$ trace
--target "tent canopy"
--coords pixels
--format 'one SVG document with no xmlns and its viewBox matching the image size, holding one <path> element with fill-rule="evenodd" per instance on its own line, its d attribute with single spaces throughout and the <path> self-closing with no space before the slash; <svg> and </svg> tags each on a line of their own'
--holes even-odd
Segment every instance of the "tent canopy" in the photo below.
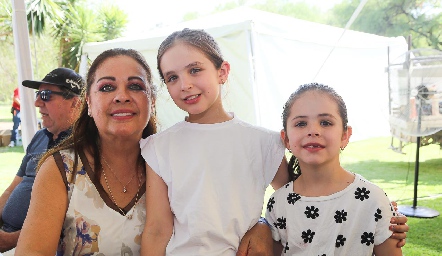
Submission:
<svg viewBox="0 0 442 256">
<path fill-rule="evenodd" d="M 390 38 L 348 30 L 343 35 L 344 29 L 310 22 L 243 7 L 167 27 L 155 29 L 139 37 L 124 38 L 98 43 L 87 43 L 83 48 L 83 55 L 80 72 L 85 75 L 87 68 L 87 59 L 92 61 L 104 50 L 119 47 L 136 49 L 144 55 L 152 69 L 154 81 L 160 87 L 157 102 L 157 113 L 161 130 L 166 128 L 183 119 L 186 113 L 177 108 L 161 83 L 156 67 L 156 56 L 159 45 L 170 33 L 185 28 L 204 29 L 213 36 L 218 43 L 226 60 L 231 64 L 231 72 L 223 92 L 223 101 L 226 109 L 245 121 L 278 131 L 282 128 L 281 114 L 283 105 L 290 95 L 299 85 L 312 82 L 318 82 L 331 86 L 343 97 L 348 109 L 349 123 L 353 128 L 353 140 L 389 135 L 388 110 L 388 81 L 385 69 L 388 64 L 388 52 L 391 59 L 395 59 L 407 50 L 407 43 L 403 37 Z"/>
</svg>

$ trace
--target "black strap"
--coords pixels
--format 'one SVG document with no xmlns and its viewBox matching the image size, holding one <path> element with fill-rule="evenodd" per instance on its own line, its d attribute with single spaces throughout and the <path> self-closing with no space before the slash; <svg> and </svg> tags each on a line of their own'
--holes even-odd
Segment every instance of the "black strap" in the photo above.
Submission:
<svg viewBox="0 0 442 256">
<path fill-rule="evenodd" d="M 68 184 L 67 177 L 63 162 L 61 155 L 59 151 L 58 151 L 53 154 L 54 159 L 61 174 L 63 180 L 67 189 L 68 189 Z"/>
</svg>

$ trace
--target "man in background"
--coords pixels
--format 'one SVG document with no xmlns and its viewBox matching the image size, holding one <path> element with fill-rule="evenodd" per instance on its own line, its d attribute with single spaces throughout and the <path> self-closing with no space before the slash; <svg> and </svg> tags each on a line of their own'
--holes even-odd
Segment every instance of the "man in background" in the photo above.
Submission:
<svg viewBox="0 0 442 256">
<path fill-rule="evenodd" d="M 12 253 L 10 250 L 16 247 L 17 241 L 29 207 L 31 193 L 36 173 L 36 167 L 40 158 L 44 153 L 70 134 L 70 128 L 79 115 L 81 99 L 80 98 L 81 91 L 84 86 L 84 81 L 80 75 L 70 69 L 64 68 L 57 68 L 46 75 L 42 81 L 36 81 L 26 80 L 22 82 L 23 86 L 35 89 L 37 89 L 36 93 L 35 106 L 39 108 L 41 116 L 43 128 L 36 133 L 29 144 L 27 148 L 20 167 L 13 181 L 0 197 L 0 252 L 10 251 L 5 256 Z"/>
<path fill-rule="evenodd" d="M 19 136 L 18 129 L 19 126 L 21 121 L 20 116 L 20 103 L 19 90 L 20 89 L 16 88 L 14 89 L 13 98 L 11 112 L 13 115 L 13 129 L 12 127 L 10 142 L 8 146 L 11 147 L 17 146 Z"/>
</svg>

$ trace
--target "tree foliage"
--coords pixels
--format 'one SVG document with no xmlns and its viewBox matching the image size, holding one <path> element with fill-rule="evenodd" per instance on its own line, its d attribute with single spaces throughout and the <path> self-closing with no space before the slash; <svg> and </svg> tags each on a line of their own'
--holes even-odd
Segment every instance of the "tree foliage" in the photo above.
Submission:
<svg viewBox="0 0 442 256">
<path fill-rule="evenodd" d="M 412 42 L 412 48 L 427 48 L 442 49 L 442 19 L 441 4 L 440 0 L 369 0 L 366 4 L 352 26 L 351 29 L 383 36 L 402 36 L 407 37 L 411 34 Z M 345 0 L 341 3 L 336 5 L 331 11 L 331 18 L 328 22 L 332 25 L 344 27 L 359 4 L 360 0 Z"/>
<path fill-rule="evenodd" d="M 120 9 L 115 6 L 103 6 L 100 10 L 98 15 L 101 26 L 102 27 L 101 32 L 104 36 L 103 40 L 109 40 L 121 37 L 124 31 L 125 27 L 128 22 L 128 17 L 126 13 L 123 13 Z"/>
<path fill-rule="evenodd" d="M 114 39 L 121 36 L 127 23 L 127 14 L 114 6 L 110 6 L 104 2 L 102 8 L 91 8 L 89 2 L 85 0 L 26 0 L 28 26 L 30 33 L 30 43 L 34 76 L 40 78 L 53 69 L 59 66 L 69 67 L 78 71 L 82 48 L 85 43 Z M 0 102 L 9 102 L 12 89 L 18 85 L 17 76 L 17 70 L 14 52 L 14 46 L 12 25 L 12 11 L 11 0 L 0 0 Z"/>
<path fill-rule="evenodd" d="M 11 20 L 12 14 L 12 10 L 11 1 L 9 0 L 0 0 L 0 38 L 4 40 L 9 36 L 12 34 L 12 18 Z"/>
<path fill-rule="evenodd" d="M 62 55 L 60 66 L 67 67 L 78 71 L 80 58 L 82 53 L 82 48 L 85 43 L 90 42 L 102 41 L 105 37 L 100 23 L 96 21 L 95 16 L 93 11 L 82 6 L 74 6 L 68 3 L 67 8 L 67 12 L 65 12 L 65 22 L 53 30 L 53 34 L 55 38 L 59 38 L 60 42 L 60 54 Z"/>
<path fill-rule="evenodd" d="M 364 7 L 350 29 L 373 34 L 390 37 L 399 36 L 407 37 L 411 34 L 412 42 L 412 48 L 432 48 L 442 50 L 442 5 L 440 0 L 369 0 Z M 345 26 L 362 0 L 344 0 L 329 10 L 323 11 L 318 7 L 313 5 L 307 1 L 271 0 L 260 1 L 238 0 L 224 3 L 216 7 L 214 12 L 218 12 L 232 9 L 241 6 L 249 6 L 253 8 L 309 21 L 345 28 Z M 192 17 L 197 18 L 198 15 L 193 14 Z"/>
</svg>

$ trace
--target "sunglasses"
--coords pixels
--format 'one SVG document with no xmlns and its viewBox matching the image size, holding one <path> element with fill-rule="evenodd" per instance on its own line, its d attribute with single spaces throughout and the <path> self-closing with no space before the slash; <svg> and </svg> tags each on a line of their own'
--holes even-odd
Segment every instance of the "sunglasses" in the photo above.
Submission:
<svg viewBox="0 0 442 256">
<path fill-rule="evenodd" d="M 35 92 L 36 96 L 36 99 L 39 95 L 40 97 L 40 99 L 45 102 L 50 101 L 51 97 L 51 94 L 61 95 L 61 96 L 65 97 L 69 94 L 68 93 L 55 91 L 47 90 L 40 90 L 42 91 L 37 91 Z"/>
</svg>

